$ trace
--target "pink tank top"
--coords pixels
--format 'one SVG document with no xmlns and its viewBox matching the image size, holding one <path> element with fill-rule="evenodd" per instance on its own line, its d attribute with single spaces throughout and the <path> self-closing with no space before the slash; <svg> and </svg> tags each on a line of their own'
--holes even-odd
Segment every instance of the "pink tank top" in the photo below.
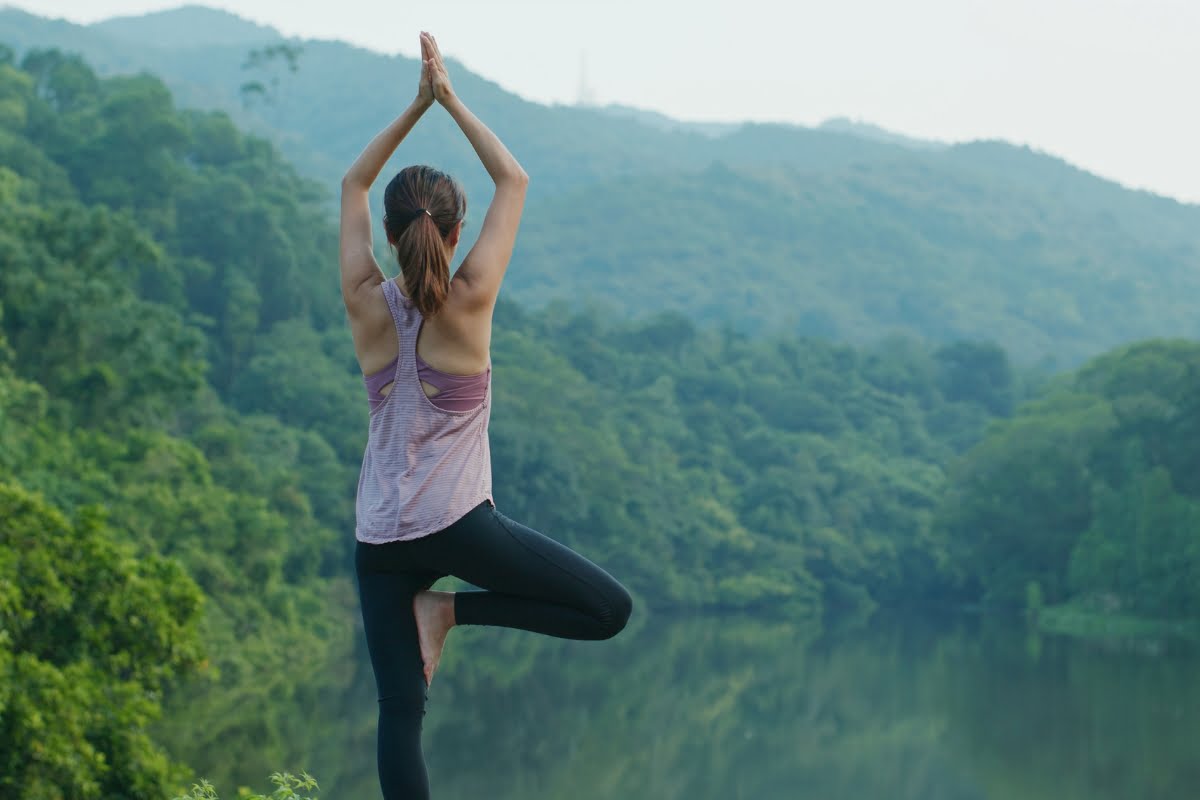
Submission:
<svg viewBox="0 0 1200 800">
<path fill-rule="evenodd" d="M 470 410 L 481 404 L 486 396 L 490 378 L 490 368 L 479 374 L 468 376 L 454 375 L 437 370 L 426 363 L 418 352 L 416 358 L 418 379 L 438 389 L 438 393 L 430 398 L 431 402 L 440 408 L 458 411 Z M 386 396 L 381 390 L 394 381 L 399 355 L 381 370 L 363 378 L 370 408 L 374 410 L 383 403 Z"/>
<path fill-rule="evenodd" d="M 446 528 L 484 500 L 492 501 L 492 482 L 488 426 L 490 418 L 490 381 L 482 403 L 467 411 L 457 411 L 438 407 L 426 396 L 418 377 L 416 342 L 423 316 L 390 279 L 381 286 L 395 323 L 400 346 L 391 391 L 371 410 L 368 441 L 365 449 L 356 502 L 356 539 L 370 544 L 419 538 Z"/>
</svg>

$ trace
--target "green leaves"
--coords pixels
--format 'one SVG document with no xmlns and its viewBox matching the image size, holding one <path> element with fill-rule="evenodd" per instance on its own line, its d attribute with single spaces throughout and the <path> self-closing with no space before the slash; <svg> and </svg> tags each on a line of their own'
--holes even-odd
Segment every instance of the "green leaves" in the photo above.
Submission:
<svg viewBox="0 0 1200 800">
<path fill-rule="evenodd" d="M 241 800 L 318 800 L 314 797 L 302 797 L 298 792 L 319 789 L 317 781 L 305 772 L 299 777 L 286 773 L 273 773 L 269 779 L 277 787 L 275 791 L 268 795 L 253 793 L 245 789 L 239 790 L 237 797 Z M 173 800 L 218 800 L 219 797 L 214 787 L 206 781 L 194 785 L 188 794 L 177 797 Z"/>
<path fill-rule="evenodd" d="M 199 661 L 198 620 L 202 595 L 178 564 L 153 555 L 138 557 L 105 523 L 97 510 L 86 510 L 72 522 L 40 498 L 11 483 L 0 483 L 0 676 L 0 785 L 1 793 L 35 800 L 59 797 L 102 798 L 115 792 L 149 798 L 165 791 L 176 773 L 145 731 L 159 714 L 159 699 L 168 682 L 195 669 Z"/>
<path fill-rule="evenodd" d="M 696 330 L 671 313 L 629 325 L 593 315 L 520 314 L 502 306 L 494 344 L 496 408 L 492 426 L 497 498 L 511 514 L 585 549 L 628 581 L 651 605 L 754 609 L 763 613 L 814 614 L 835 594 L 833 604 L 908 603 L 945 593 L 951 582 L 946 542 L 931 527 L 947 467 L 959 449 L 977 440 L 992 412 L 1022 390 L 1001 352 L 979 345 L 987 372 L 1005 376 L 1000 380 L 975 380 L 969 347 L 959 360 L 963 370 L 942 372 L 940 356 L 916 342 L 895 340 L 862 350 L 811 340 L 751 340 Z"/>
<path fill-rule="evenodd" d="M 1194 616 L 1200 609 L 1200 498 L 1194 468 L 1200 453 L 1194 409 L 1200 406 L 1200 344 L 1175 341 L 1151 341 L 1132 345 L 1094 359 L 1040 400 L 1020 408 L 1015 419 L 996 425 L 956 470 L 939 512 L 939 523 L 952 541 L 962 567 L 987 601 L 1018 607 L 1030 583 L 1036 583 L 1049 603 L 1060 603 L 1076 596 L 1093 601 L 1110 611 L 1121 609 L 1159 617 Z"/>
<path fill-rule="evenodd" d="M 80 63 L 49 54 L 32 60 L 39 72 L 24 79 L 0 64 L 0 97 L 21 105 L 0 130 L 0 403 L 0 476 L 40 490 L 76 522 L 58 521 L 47 541 L 0 541 L 0 568 L 20 571 L 28 580 L 14 589 L 0 580 L 5 689 L 24 694 L 0 701 L 0 752 L 28 762 L 24 772 L 0 763 L 29 800 L 78 786 L 77 796 L 161 797 L 179 773 L 146 734 L 166 691 L 200 662 L 199 643 L 216 656 L 202 676 L 224 675 L 231 685 L 229 703 L 196 723 L 218 740 L 292 687 L 291 671 L 308 669 L 348 635 L 350 610 L 329 600 L 334 564 L 343 567 L 330 525 L 349 528 L 353 484 L 327 443 L 315 434 L 244 420 L 221 404 L 209 382 L 228 384 L 254 355 L 256 336 L 274 316 L 304 316 L 311 303 L 296 300 L 308 291 L 284 223 L 297 222 L 301 248 L 314 237 L 333 241 L 328 225 L 306 224 L 303 211 L 317 194 L 279 164 L 272 151 L 239 135 L 222 117 L 178 114 L 162 84 L 151 78 L 99 80 L 96 91 L 68 94 Z M 211 220 L 235 219 L 231 229 L 206 229 L 196 209 L 209 209 Z M 217 470 L 181 434 L 213 447 Z M 320 246 L 307 248 L 315 266 Z"/>
</svg>

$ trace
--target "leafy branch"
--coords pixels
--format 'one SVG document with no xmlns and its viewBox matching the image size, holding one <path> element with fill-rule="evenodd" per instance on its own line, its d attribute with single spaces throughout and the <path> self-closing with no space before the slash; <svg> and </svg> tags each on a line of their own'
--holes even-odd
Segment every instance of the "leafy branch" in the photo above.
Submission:
<svg viewBox="0 0 1200 800">
<path fill-rule="evenodd" d="M 315 797 L 302 796 L 299 791 L 320 790 L 317 781 L 305 771 L 298 777 L 285 772 L 272 774 L 269 779 L 278 788 L 269 795 L 251 794 L 250 790 L 243 788 L 238 791 L 238 800 L 319 800 Z M 202 780 L 199 784 L 195 784 L 188 794 L 173 798 L 173 800 L 219 800 L 219 796 L 213 786 L 206 780 Z"/>
<path fill-rule="evenodd" d="M 244 107 L 250 107 L 256 100 L 269 104 L 274 104 L 280 84 L 280 77 L 275 67 L 281 62 L 289 74 L 297 74 L 299 67 L 299 59 L 303 51 L 301 46 L 282 43 L 250 51 L 242 65 L 242 70 L 265 70 L 271 73 L 265 84 L 262 80 L 251 80 L 242 84 L 239 90 Z"/>
</svg>

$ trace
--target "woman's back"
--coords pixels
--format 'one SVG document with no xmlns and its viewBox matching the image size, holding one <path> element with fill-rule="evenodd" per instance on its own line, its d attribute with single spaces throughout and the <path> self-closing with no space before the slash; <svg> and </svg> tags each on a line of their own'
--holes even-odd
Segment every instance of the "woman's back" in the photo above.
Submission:
<svg viewBox="0 0 1200 800">
<path fill-rule="evenodd" d="M 427 55 L 417 103 L 374 139 L 343 178 L 341 220 L 342 291 L 358 357 L 372 406 L 370 430 L 359 486 L 357 535 L 363 541 L 407 540 L 430 534 L 479 503 L 492 498 L 487 426 L 490 413 L 490 348 L 492 311 L 512 252 L 524 202 L 528 176 L 499 140 L 454 95 L 432 37 L 421 37 Z M 456 180 L 434 167 L 419 165 L 404 168 L 388 183 L 384 193 L 384 227 L 400 268 L 400 276 L 386 280 L 374 258 L 367 190 L 396 146 L 435 99 L 447 109 L 469 140 L 497 186 L 476 242 L 451 280 L 450 265 L 459 243 L 467 206 L 465 192 Z"/>
<path fill-rule="evenodd" d="M 395 338 L 399 345 L 387 394 L 373 407 L 356 500 L 356 539 L 374 543 L 418 538 L 442 529 L 482 502 L 493 500 L 488 426 L 490 419 L 490 370 L 486 370 L 483 397 L 477 406 L 464 410 L 448 409 L 437 403 L 422 383 L 416 344 L 419 333 L 427 324 L 412 300 L 404 296 L 393 282 L 387 280 L 380 289 L 392 320 Z"/>
<path fill-rule="evenodd" d="M 427 396 L 434 398 L 447 390 L 446 385 L 481 378 L 490 370 L 490 351 L 491 320 L 462 310 L 457 295 L 462 283 L 452 280 L 449 297 L 440 311 L 431 318 L 425 318 L 414 334 L 417 359 Z M 384 375 L 394 366 L 402 346 L 414 346 L 411 342 L 402 344 L 397 335 L 385 289 L 389 284 L 410 306 L 413 302 L 394 281 L 385 281 L 370 291 L 370 296 L 357 322 L 352 320 L 356 352 L 361 368 L 370 383 L 377 376 Z M 375 388 L 385 397 L 392 390 L 390 381 L 377 380 Z M 425 380 L 425 373 L 430 373 L 431 380 Z"/>
</svg>

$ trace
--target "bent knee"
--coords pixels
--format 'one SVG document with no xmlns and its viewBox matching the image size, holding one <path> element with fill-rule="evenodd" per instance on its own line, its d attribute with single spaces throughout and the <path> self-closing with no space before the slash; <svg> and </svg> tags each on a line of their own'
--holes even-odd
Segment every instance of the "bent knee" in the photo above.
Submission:
<svg viewBox="0 0 1200 800">
<path fill-rule="evenodd" d="M 629 592 L 621 585 L 614 581 L 614 585 L 608 593 L 607 601 L 608 609 L 603 630 L 604 638 L 611 638 L 621 632 L 626 626 L 631 615 L 633 602 Z"/>
<path fill-rule="evenodd" d="M 386 718 L 404 725 L 414 722 L 419 726 L 426 712 L 427 694 L 427 688 L 422 674 L 419 687 L 412 683 L 405 692 L 377 698 L 381 720 Z"/>
</svg>

